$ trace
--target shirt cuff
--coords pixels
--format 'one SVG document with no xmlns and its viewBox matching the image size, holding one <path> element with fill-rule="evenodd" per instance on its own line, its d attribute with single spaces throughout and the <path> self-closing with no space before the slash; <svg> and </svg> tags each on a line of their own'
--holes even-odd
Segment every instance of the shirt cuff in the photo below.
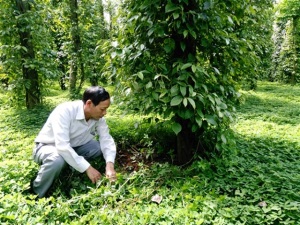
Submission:
<svg viewBox="0 0 300 225">
<path fill-rule="evenodd" d="M 81 173 L 85 172 L 89 167 L 90 165 L 90 163 L 86 161 L 84 161 L 81 163 L 82 164 L 78 166 L 80 167 L 75 170 L 77 170 Z"/>
<path fill-rule="evenodd" d="M 109 162 L 115 163 L 115 157 L 111 156 L 107 156 L 105 160 L 107 164 Z"/>
</svg>

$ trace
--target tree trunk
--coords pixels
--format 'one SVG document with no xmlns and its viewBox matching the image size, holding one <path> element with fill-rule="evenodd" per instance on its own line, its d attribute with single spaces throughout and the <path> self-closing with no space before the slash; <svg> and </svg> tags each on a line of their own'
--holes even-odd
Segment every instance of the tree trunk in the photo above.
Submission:
<svg viewBox="0 0 300 225">
<path fill-rule="evenodd" d="M 22 60 L 22 69 L 25 89 L 26 95 L 26 108 L 32 108 L 37 105 L 41 103 L 41 95 L 39 82 L 38 77 L 38 73 L 34 66 L 26 65 L 29 61 L 35 61 L 35 56 L 34 47 L 32 42 L 32 38 L 30 33 L 30 29 L 27 29 L 28 25 L 24 19 L 22 22 L 18 22 L 19 33 L 21 46 L 25 47 L 27 49 L 26 51 L 22 50 L 21 54 Z M 16 0 L 16 6 L 20 14 L 25 14 L 30 8 L 28 1 Z"/>
<path fill-rule="evenodd" d="M 196 141 L 195 134 L 192 132 L 191 127 L 188 126 L 189 120 L 184 120 L 178 116 L 177 121 L 181 125 L 182 129 L 180 133 L 177 136 L 177 159 L 179 164 L 182 165 L 187 163 L 191 161 L 194 154 L 194 150 L 196 149 L 195 143 Z M 175 42 L 175 49 L 172 58 L 176 59 L 180 59 L 183 63 L 189 63 L 189 54 L 196 55 L 196 43 L 194 39 L 190 36 L 184 38 L 180 33 L 179 35 L 177 30 L 174 30 L 171 36 Z M 190 0 L 186 6 L 183 10 L 186 11 L 194 10 L 196 8 L 197 4 L 195 0 Z M 193 22 L 192 18 L 188 18 L 186 22 L 188 24 L 192 24 Z M 180 43 L 185 43 L 185 50 L 182 49 Z M 187 80 L 192 85 L 190 86 L 194 86 L 194 80 Z"/>
<path fill-rule="evenodd" d="M 77 65 L 75 61 L 74 63 L 74 58 L 72 61 L 71 59 L 70 70 L 70 74 L 69 72 L 70 76 L 69 78 L 70 86 L 70 92 L 75 92 L 76 88 L 77 76 Z"/>
<path fill-rule="evenodd" d="M 298 45 L 297 40 L 298 34 L 297 36 L 298 30 L 298 24 L 299 16 L 294 16 L 292 22 L 293 20 L 292 27 L 292 40 L 293 56 L 293 69 L 291 75 L 290 83 L 293 85 L 295 85 L 297 81 L 296 76 L 298 72 L 298 62 L 297 64 L 298 58 L 298 53 L 297 49 L 296 49 Z"/>
<path fill-rule="evenodd" d="M 194 154 L 195 146 L 195 134 L 193 133 L 192 132 L 190 128 L 188 128 L 188 122 L 187 120 L 183 120 L 181 119 L 179 123 L 181 124 L 182 128 L 181 132 L 177 135 L 177 161 L 179 165 L 181 165 L 188 164 L 192 159 Z"/>
<path fill-rule="evenodd" d="M 83 84 L 85 77 L 84 67 L 81 50 L 82 52 L 82 46 L 79 29 L 78 9 L 79 9 L 77 0 L 69 0 L 70 11 L 71 31 L 71 36 L 73 44 L 73 50 L 71 54 L 71 58 L 70 79 L 70 92 L 76 93 L 79 92 Z M 77 78 L 78 74 L 78 70 L 80 68 L 81 72 L 80 83 L 78 89 L 76 87 Z"/>
</svg>

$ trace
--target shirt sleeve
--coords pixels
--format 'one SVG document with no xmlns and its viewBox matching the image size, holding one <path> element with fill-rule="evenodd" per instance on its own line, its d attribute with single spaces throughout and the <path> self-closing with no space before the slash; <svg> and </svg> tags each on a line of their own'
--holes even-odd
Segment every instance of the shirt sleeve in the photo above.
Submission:
<svg viewBox="0 0 300 225">
<path fill-rule="evenodd" d="M 79 156 L 71 146 L 70 143 L 70 137 L 69 135 L 70 131 L 70 127 L 72 120 L 72 113 L 65 108 L 61 107 L 57 107 L 53 113 L 51 114 L 54 118 L 52 121 L 52 126 L 54 135 L 55 145 L 59 154 L 60 155 L 61 155 L 68 164 L 76 170 L 82 173 L 83 172 L 87 170 L 87 169 L 90 165 L 88 161 L 82 156 Z"/>
<path fill-rule="evenodd" d="M 100 147 L 103 154 L 104 160 L 105 158 L 106 163 L 109 162 L 115 163 L 116 151 L 116 146 L 113 137 L 110 135 L 108 126 L 106 122 L 105 118 L 101 118 L 99 121 L 97 128 L 97 132 L 99 136 Z"/>
</svg>

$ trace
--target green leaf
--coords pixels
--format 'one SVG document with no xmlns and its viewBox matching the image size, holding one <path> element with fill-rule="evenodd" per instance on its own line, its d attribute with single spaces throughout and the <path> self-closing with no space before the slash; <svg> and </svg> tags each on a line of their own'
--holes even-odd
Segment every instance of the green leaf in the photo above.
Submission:
<svg viewBox="0 0 300 225">
<path fill-rule="evenodd" d="M 220 71 L 215 67 L 213 67 L 213 68 L 218 75 L 220 75 Z"/>
<path fill-rule="evenodd" d="M 227 105 L 225 103 L 221 103 L 220 105 L 219 103 L 219 107 L 222 109 L 227 109 Z"/>
<path fill-rule="evenodd" d="M 224 114 L 220 111 L 218 111 L 218 115 L 220 118 L 224 117 Z"/>
<path fill-rule="evenodd" d="M 166 6 L 165 8 L 165 12 L 168 13 L 176 10 L 177 8 L 178 10 L 178 6 L 174 4 L 169 2 Z"/>
<path fill-rule="evenodd" d="M 158 93 L 154 92 L 152 92 L 152 95 L 153 99 L 157 100 L 157 102 L 159 98 Z"/>
<path fill-rule="evenodd" d="M 195 73 L 197 68 L 195 65 L 192 65 L 192 72 Z"/>
<path fill-rule="evenodd" d="M 180 104 L 183 100 L 184 99 L 180 96 L 176 96 L 171 100 L 171 104 L 170 102 L 171 106 L 176 106 Z"/>
<path fill-rule="evenodd" d="M 218 96 L 216 96 L 215 99 L 216 105 L 220 105 L 222 103 Z"/>
<path fill-rule="evenodd" d="M 228 17 L 228 21 L 232 24 L 234 24 L 234 23 L 231 17 L 229 15 Z"/>
<path fill-rule="evenodd" d="M 181 50 L 184 51 L 185 51 L 186 47 L 186 43 L 184 42 L 180 42 Z"/>
<path fill-rule="evenodd" d="M 182 95 L 182 96 L 186 96 L 186 91 L 187 93 L 186 88 L 185 86 L 180 86 L 180 91 Z"/>
<path fill-rule="evenodd" d="M 184 64 L 181 68 L 181 70 L 184 70 L 192 66 L 192 63 L 188 63 Z"/>
<path fill-rule="evenodd" d="M 151 28 L 147 33 L 148 36 L 151 36 L 153 34 L 154 30 L 154 28 Z"/>
<path fill-rule="evenodd" d="M 196 110 L 198 115 L 202 118 L 204 117 L 202 110 L 200 108 L 196 108 L 198 109 Z"/>
<path fill-rule="evenodd" d="M 227 140 L 224 134 L 222 134 L 221 137 L 222 142 L 225 144 L 227 143 Z"/>
<path fill-rule="evenodd" d="M 166 53 L 170 53 L 172 50 L 171 46 L 169 45 L 164 45 L 164 51 L 165 49 Z"/>
<path fill-rule="evenodd" d="M 223 86 L 221 85 L 220 84 L 220 89 L 223 94 L 225 90 Z"/>
<path fill-rule="evenodd" d="M 168 71 L 168 70 L 165 64 L 158 64 L 159 68 L 163 69 L 164 71 Z"/>
<path fill-rule="evenodd" d="M 202 125 L 202 118 L 198 117 L 195 118 L 195 119 L 198 126 L 201 127 Z"/>
<path fill-rule="evenodd" d="M 207 96 L 212 104 L 215 105 L 215 101 L 213 97 L 210 95 Z"/>
<path fill-rule="evenodd" d="M 173 13 L 173 18 L 175 19 L 179 18 L 179 13 L 175 12 L 177 13 Z"/>
<path fill-rule="evenodd" d="M 187 103 L 187 98 L 184 98 L 183 101 L 184 106 L 186 107 L 188 102 Z"/>
<path fill-rule="evenodd" d="M 185 30 L 183 33 L 185 39 L 186 38 L 189 32 L 187 31 L 189 30 Z"/>
<path fill-rule="evenodd" d="M 161 74 L 156 74 L 154 78 L 154 80 L 157 80 L 159 78 L 164 78 L 168 80 L 170 79 L 165 75 Z"/>
<path fill-rule="evenodd" d="M 216 126 L 217 125 L 217 121 L 216 123 L 214 116 L 208 115 L 209 116 L 205 116 L 206 121 L 211 124 Z"/>
<path fill-rule="evenodd" d="M 140 88 L 140 87 L 139 83 L 135 82 L 133 82 L 132 85 L 134 88 L 134 89 L 139 90 Z"/>
<path fill-rule="evenodd" d="M 197 39 L 197 35 L 196 35 L 195 31 L 190 30 L 189 33 L 194 37 L 192 38 Z"/>
<path fill-rule="evenodd" d="M 175 85 L 171 87 L 171 95 L 174 96 L 179 94 L 179 90 L 178 85 Z"/>
<path fill-rule="evenodd" d="M 144 77 L 142 72 L 138 72 L 137 74 L 140 79 L 143 80 Z"/>
<path fill-rule="evenodd" d="M 208 93 L 208 89 L 206 85 L 204 84 L 200 85 L 203 87 L 206 93 Z"/>
<path fill-rule="evenodd" d="M 195 102 L 192 98 L 188 98 L 189 103 L 190 103 L 195 110 L 196 106 Z"/>
<path fill-rule="evenodd" d="M 148 89 L 152 87 L 153 85 L 151 81 L 149 81 L 146 86 L 146 89 Z"/>
<path fill-rule="evenodd" d="M 165 96 L 168 92 L 165 90 L 162 92 L 161 93 L 159 96 L 159 98 L 161 98 Z"/>
<path fill-rule="evenodd" d="M 182 127 L 178 122 L 177 124 L 176 122 L 172 124 L 172 129 L 177 136 L 178 134 L 182 129 Z"/>
</svg>

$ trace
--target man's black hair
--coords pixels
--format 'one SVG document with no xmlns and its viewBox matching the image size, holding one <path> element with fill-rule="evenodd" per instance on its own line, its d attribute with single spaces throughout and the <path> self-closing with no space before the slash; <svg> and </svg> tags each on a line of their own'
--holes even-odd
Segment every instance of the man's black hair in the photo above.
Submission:
<svg viewBox="0 0 300 225">
<path fill-rule="evenodd" d="M 83 94 L 83 96 L 82 100 L 85 104 L 87 101 L 87 100 L 91 100 L 94 105 L 96 106 L 102 101 L 104 101 L 110 98 L 110 96 L 108 92 L 102 87 L 97 86 L 94 86 L 87 88 Z"/>
</svg>

